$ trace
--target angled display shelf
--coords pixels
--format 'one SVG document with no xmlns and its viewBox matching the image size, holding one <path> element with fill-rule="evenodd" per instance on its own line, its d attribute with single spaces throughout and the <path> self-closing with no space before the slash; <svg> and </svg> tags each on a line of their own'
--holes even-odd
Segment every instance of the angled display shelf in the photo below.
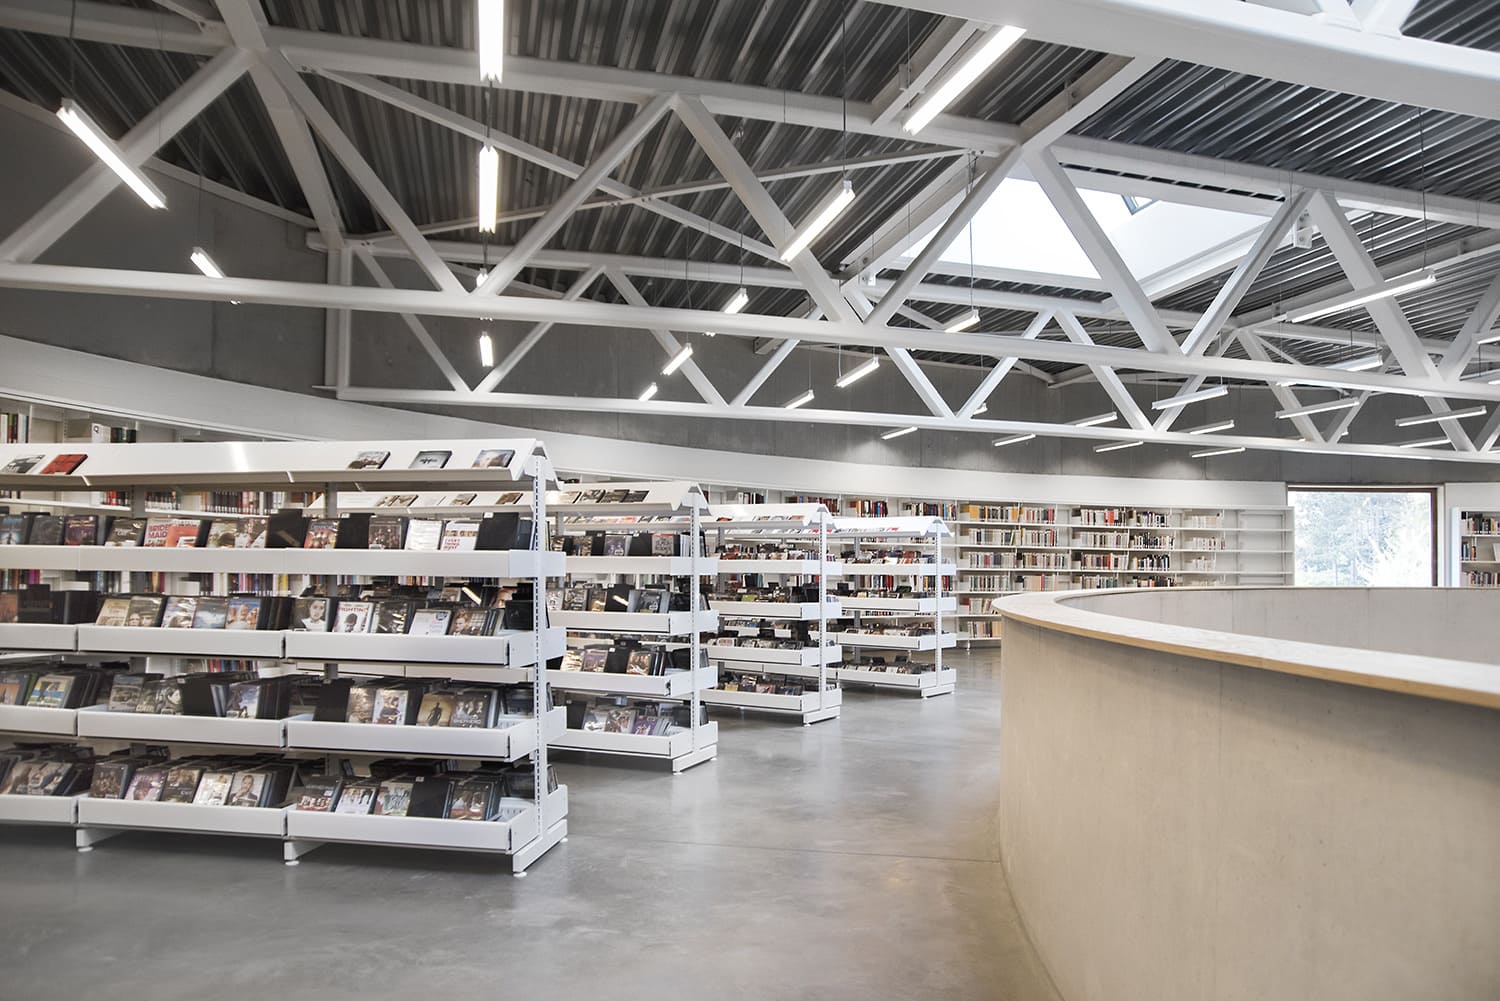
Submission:
<svg viewBox="0 0 1500 1001">
<path fill-rule="evenodd" d="M 504 799 L 496 822 L 313 813 L 285 806 L 235 807 L 77 797 L 0 797 L 0 822 L 70 825 L 84 850 L 121 830 L 175 831 L 278 839 L 290 864 L 325 840 L 506 854 L 518 874 L 567 835 L 567 790 L 549 787 L 548 742 L 563 731 L 566 711 L 550 706 L 544 666 L 565 650 L 565 629 L 546 624 L 548 580 L 564 574 L 566 558 L 547 549 L 544 531 L 532 531 L 520 548 L 433 550 L 329 548 L 252 549 L 138 546 L 0 544 L 0 570 L 30 572 L 67 583 L 71 575 L 150 574 L 150 592 L 189 595 L 243 589 L 246 575 L 270 577 L 274 594 L 299 594 L 294 581 L 393 579 L 522 581 L 532 588 L 530 628 L 508 628 L 489 635 L 434 635 L 15 622 L 0 623 L 0 651 L 45 657 L 101 655 L 175 673 L 184 657 L 256 663 L 263 676 L 310 669 L 336 680 L 343 665 L 371 675 L 530 684 L 530 712 L 509 705 L 494 727 L 474 728 L 313 721 L 309 715 L 278 720 L 108 711 L 103 704 L 74 710 L 0 705 L 0 733 L 15 739 L 70 739 L 107 746 L 166 745 L 180 755 L 217 749 L 270 752 L 311 762 L 338 756 L 530 765 L 531 799 Z M 41 454 L 34 471 L 54 461 L 76 467 L 67 474 L 0 474 L 0 489 L 21 492 L 19 504 L 29 509 L 94 510 L 143 517 L 147 490 L 216 493 L 251 490 L 319 495 L 308 517 L 336 518 L 362 503 L 400 515 L 427 491 L 486 490 L 534 525 L 545 526 L 547 488 L 557 481 L 544 447 L 534 439 L 477 440 L 0 446 L 0 466 Z M 238 517 L 189 496 L 164 513 L 213 519 Z M 129 499 L 102 503 L 100 491 Z"/>
</svg>

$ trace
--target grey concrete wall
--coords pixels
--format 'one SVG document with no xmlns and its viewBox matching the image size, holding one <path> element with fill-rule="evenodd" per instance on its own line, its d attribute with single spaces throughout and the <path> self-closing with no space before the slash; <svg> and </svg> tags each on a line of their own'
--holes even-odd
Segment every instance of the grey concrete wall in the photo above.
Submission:
<svg viewBox="0 0 1500 1001">
<path fill-rule="evenodd" d="M 1066 1001 L 1241 1001 L 1296 998 L 1323 1001 L 1469 1001 L 1500 996 L 1500 788 L 1500 715 L 1493 711 L 1167 655 L 1008 621 L 1002 655 L 1000 842 L 1011 891 L 1029 935 Z"/>
<path fill-rule="evenodd" d="M 925 431 L 885 443 L 878 429 L 803 423 L 712 421 L 586 413 L 438 407 L 433 412 L 526 427 L 743 452 L 933 468 L 1188 479 L 1215 479 L 1334 483 L 1426 483 L 1495 477 L 1462 465 L 1253 453 L 1209 460 L 1190 459 L 1185 448 L 1150 446 L 1097 456 L 1087 441 L 1039 439 L 1014 448 L 993 449 L 988 435 Z M 302 393 L 323 382 L 323 313 L 317 310 L 0 290 L 0 333 L 159 366 Z M 170 208 L 152 213 L 128 192 L 116 192 L 42 258 L 43 262 L 190 272 L 188 250 L 201 242 L 231 274 L 314 282 L 324 280 L 324 257 L 307 250 L 299 227 L 159 175 Z M 556 326 L 500 389 L 582 396 L 635 396 L 651 381 L 660 381 L 662 399 L 697 400 L 683 376 L 659 377 L 665 356 L 648 332 Z M 25 153 L 0 158 L 0 232 L 17 227 L 92 160 L 66 131 L 0 106 L 0 147 Z M 841 362 L 832 352 L 796 352 L 755 397 L 757 403 L 781 404 L 812 385 L 822 407 L 922 413 L 916 394 L 891 364 L 846 391 L 833 387 Z M 440 373 L 396 315 L 353 314 L 353 382 L 363 386 L 446 389 Z M 1100 387 L 1088 383 L 1050 391 L 1038 380 L 1014 372 L 990 400 L 991 416 L 1069 420 L 1113 409 Z M 745 339 L 695 337 L 695 358 L 726 397 L 733 397 L 764 360 Z M 1291 429 L 1268 415 L 1277 406 L 1265 391 L 1249 391 L 1196 407 L 1182 419 L 1182 428 L 1231 416 L 1247 432 L 1291 436 Z M 476 341 L 479 325 L 465 319 L 425 318 L 432 335 L 472 385 L 481 376 Z M 927 371 L 951 405 L 959 405 L 980 381 L 979 371 L 932 365 Z M 525 326 L 490 324 L 500 357 L 525 334 Z M 398 285 L 430 287 L 410 264 L 383 262 Z M 1355 424 L 1356 433 L 1390 427 L 1390 413 L 1374 405 Z M 1145 386 L 1137 392 L 1143 402 L 1164 391 Z M 372 284 L 357 262 L 356 283 Z"/>
</svg>

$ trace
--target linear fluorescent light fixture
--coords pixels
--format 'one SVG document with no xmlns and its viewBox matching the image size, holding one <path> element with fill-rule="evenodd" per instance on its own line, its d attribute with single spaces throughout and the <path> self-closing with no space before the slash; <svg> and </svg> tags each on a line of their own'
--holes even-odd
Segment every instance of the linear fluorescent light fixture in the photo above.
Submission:
<svg viewBox="0 0 1500 1001">
<path fill-rule="evenodd" d="M 1164 399 L 1153 401 L 1152 408 L 1158 410 L 1165 410 L 1184 406 L 1197 402 L 1211 400 L 1228 395 L 1228 386 L 1218 385 L 1188 393 L 1183 393 Z"/>
<path fill-rule="evenodd" d="M 1071 425 L 1081 427 L 1089 427 L 1098 426 L 1111 423 L 1118 419 L 1118 414 L 1112 411 L 1107 413 L 1084 418 L 1069 422 Z"/>
<path fill-rule="evenodd" d="M 1443 421 L 1483 416 L 1488 412 L 1488 408 L 1482 405 L 1459 410 L 1455 410 L 1444 413 L 1435 413 L 1413 417 L 1402 418 L 1395 421 L 1395 427 L 1403 428 L 1436 423 Z"/>
<path fill-rule="evenodd" d="M 980 315 L 976 309 L 972 309 L 944 329 L 946 333 L 958 333 L 969 329 L 976 326 L 980 323 Z"/>
<path fill-rule="evenodd" d="M 974 410 L 970 416 L 976 416 L 987 412 L 989 410 L 987 403 L 983 403 Z"/>
<path fill-rule="evenodd" d="M 1393 278 L 1364 289 L 1356 290 L 1314 307 L 1289 311 L 1280 318 L 1288 322 L 1296 323 L 1339 312 L 1375 301 L 1393 297 L 1432 285 L 1437 281 L 1436 270 L 1428 269 Z"/>
<path fill-rule="evenodd" d="M 138 170 L 127 163 L 122 153 L 116 145 L 74 100 L 64 98 L 57 113 L 60 120 L 107 166 L 151 208 L 156 209 L 164 208 L 166 203 L 164 193 Z"/>
<path fill-rule="evenodd" d="M 481 81 L 498 83 L 502 81 L 505 44 L 504 17 L 504 0 L 476 0 L 479 69 Z"/>
<path fill-rule="evenodd" d="M 477 225 L 481 232 L 491 233 L 496 230 L 498 214 L 499 155 L 493 146 L 486 144 L 481 150 L 478 157 L 478 187 L 479 203 Z"/>
<path fill-rule="evenodd" d="M 488 269 L 482 266 L 476 274 L 474 280 L 474 286 L 475 290 L 481 287 L 488 276 Z"/>
<path fill-rule="evenodd" d="M 1354 398 L 1342 398 L 1290 409 L 1278 411 L 1275 416 L 1279 419 L 1291 419 L 1358 407 L 1360 402 Z"/>
<path fill-rule="evenodd" d="M 1145 444 L 1140 440 L 1135 440 L 1094 446 L 1095 453 L 1102 453 L 1131 448 Z"/>
<path fill-rule="evenodd" d="M 486 367 L 493 367 L 495 363 L 494 361 L 493 342 L 491 336 L 486 332 L 482 332 L 479 337 L 478 344 L 481 364 Z"/>
<path fill-rule="evenodd" d="M 661 375 L 671 375 L 676 371 L 692 357 L 694 352 L 691 344 L 686 344 L 677 352 L 673 356 L 661 370 Z"/>
<path fill-rule="evenodd" d="M 1437 437 L 1433 438 L 1401 443 L 1400 442 L 1399 447 L 1404 448 L 1417 448 L 1439 446 L 1451 443 L 1447 437 Z"/>
<path fill-rule="evenodd" d="M 836 387 L 845 388 L 874 372 L 879 366 L 879 356 L 872 356 L 869 360 L 850 370 L 836 380 Z"/>
<path fill-rule="evenodd" d="M 1036 438 L 1036 434 L 1032 433 L 1028 433 L 997 439 L 993 441 L 991 446 L 1000 447 L 1022 443 Z"/>
<path fill-rule="evenodd" d="M 923 97 L 903 123 L 903 130 L 914 136 L 924 128 L 955 99 L 967 89 L 1026 33 L 1024 28 L 1006 25 L 991 30 L 964 62 L 939 85 Z"/>
<path fill-rule="evenodd" d="M 1186 433 L 1194 435 L 1199 435 L 1212 433 L 1222 431 L 1232 430 L 1235 426 L 1235 422 L 1231 419 L 1229 419 L 1200 426 L 1195 428 L 1187 429 Z"/>
<path fill-rule="evenodd" d="M 1475 342 L 1479 346 L 1500 343 L 1500 332 L 1496 332 L 1487 335 L 1481 338 L 1477 338 Z"/>
<path fill-rule="evenodd" d="M 808 219 L 801 225 L 780 255 L 782 261 L 789 262 L 808 247 L 813 240 L 851 203 L 855 196 L 851 181 L 845 179 L 828 195 Z"/>
<path fill-rule="evenodd" d="M 202 247 L 194 247 L 190 254 L 190 262 L 204 275 L 211 278 L 222 279 L 227 276 Z M 239 300 L 230 300 L 230 304 L 239 304 Z"/>
<path fill-rule="evenodd" d="M 1205 450 L 1191 453 L 1191 457 L 1196 458 L 1207 458 L 1242 453 L 1247 450 L 1243 447 L 1229 447 L 1227 448 Z"/>
<path fill-rule="evenodd" d="M 915 425 L 906 427 L 890 431 L 881 435 L 882 440 L 891 440 L 897 438 L 916 432 L 918 429 Z"/>
<path fill-rule="evenodd" d="M 1327 366 L 1331 369 L 1350 372 L 1370 371 L 1384 367 L 1384 359 L 1379 353 L 1371 355 L 1353 358 L 1338 362 Z"/>
<path fill-rule="evenodd" d="M 658 383 L 652 382 L 640 395 L 638 399 L 641 401 L 648 401 L 655 397 L 658 391 Z"/>
<path fill-rule="evenodd" d="M 785 404 L 783 408 L 791 410 L 799 408 L 811 402 L 814 398 L 814 391 L 808 390 Z"/>
<path fill-rule="evenodd" d="M 746 288 L 740 287 L 727 303 L 722 307 L 721 312 L 728 314 L 737 314 L 743 311 L 749 303 L 749 294 Z"/>
</svg>

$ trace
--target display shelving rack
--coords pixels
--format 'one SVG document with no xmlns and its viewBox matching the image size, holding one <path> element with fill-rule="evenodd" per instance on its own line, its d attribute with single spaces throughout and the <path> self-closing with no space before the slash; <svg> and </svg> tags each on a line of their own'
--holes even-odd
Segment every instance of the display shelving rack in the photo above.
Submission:
<svg viewBox="0 0 1500 1001">
<path fill-rule="evenodd" d="M 1453 551 L 1451 559 L 1453 586 L 1476 588 L 1500 588 L 1500 513 L 1492 510 L 1455 510 L 1450 538 L 1453 542 Z"/>
<path fill-rule="evenodd" d="M 828 595 L 827 581 L 841 573 L 839 564 L 829 557 L 828 542 L 831 518 L 822 504 L 739 504 L 711 506 L 709 513 L 719 553 L 730 542 L 774 542 L 816 544 L 816 558 L 794 559 L 719 559 L 720 578 L 750 574 L 817 581 L 818 595 L 816 602 L 788 602 L 715 600 L 712 605 L 731 630 L 754 634 L 760 629 L 747 621 L 806 622 L 817 641 L 808 647 L 781 649 L 714 644 L 707 649 L 709 658 L 719 671 L 776 674 L 816 681 L 816 689 L 797 695 L 717 689 L 703 694 L 711 705 L 793 718 L 806 725 L 839 717 L 842 710 L 842 690 L 835 686 L 832 666 L 842 658 L 842 647 L 824 642 L 829 622 L 840 614 L 839 602 Z"/>
<path fill-rule="evenodd" d="M 945 521 L 935 516 L 835 518 L 833 524 L 833 541 L 850 548 L 841 553 L 842 576 L 855 582 L 880 576 L 911 581 L 911 597 L 839 597 L 844 613 L 854 627 L 833 634 L 844 648 L 854 651 L 856 659 L 866 650 L 933 654 L 933 669 L 906 673 L 870 670 L 857 664 L 844 663 L 835 670 L 840 684 L 869 686 L 881 690 L 914 693 L 926 698 L 955 692 L 957 671 L 943 666 L 943 651 L 957 646 L 957 635 L 945 629 L 945 616 L 956 611 L 956 599 L 944 590 L 944 580 L 956 577 L 956 565 L 945 560 L 944 541 L 952 535 Z M 931 562 L 870 562 L 864 559 L 866 545 L 910 542 L 931 552 Z M 867 632 L 862 626 L 894 622 L 930 622 L 933 631 L 914 635 Z"/>
<path fill-rule="evenodd" d="M 668 762 L 674 774 L 717 757 L 718 724 L 702 721 L 701 695 L 716 683 L 715 672 L 705 663 L 701 637 L 718 629 L 718 616 L 702 602 L 701 583 L 716 573 L 717 561 L 703 552 L 702 516 L 706 503 L 699 487 L 689 482 L 567 484 L 564 493 L 605 491 L 643 497 L 637 501 L 553 503 L 555 537 L 591 532 L 621 535 L 655 532 L 686 538 L 686 552 L 670 555 L 577 555 L 568 557 L 569 583 L 627 578 L 642 586 L 654 579 L 670 588 L 673 579 L 688 579 L 689 610 L 663 613 L 557 610 L 551 621 L 569 630 L 571 643 L 580 634 L 660 639 L 667 645 L 685 641 L 690 651 L 690 669 L 656 676 L 552 670 L 546 673 L 555 689 L 665 701 L 685 700 L 689 705 L 690 725 L 673 734 L 651 735 L 567 729 L 551 742 L 558 749 Z"/>
<path fill-rule="evenodd" d="M 81 851 L 122 830 L 172 831 L 260 837 L 281 841 L 288 865 L 327 841 L 505 855 L 517 875 L 567 835 L 567 787 L 548 790 L 547 739 L 562 728 L 563 712 L 546 710 L 545 661 L 563 651 L 564 633 L 545 624 L 547 580 L 564 575 L 565 558 L 546 549 L 538 530 L 525 550 L 459 552 L 67 546 L 0 546 L 0 569 L 510 578 L 533 584 L 532 628 L 483 637 L 332 634 L 268 630 L 243 631 L 0 623 L 0 650 L 37 655 L 104 654 L 151 658 L 208 656 L 322 664 L 329 678 L 347 665 L 388 675 L 437 676 L 532 684 L 532 717 L 505 728 L 470 730 L 316 722 L 307 715 L 270 721 L 107 712 L 103 705 L 66 710 L 0 706 L 0 730 L 16 738 L 72 738 L 93 743 L 144 741 L 200 752 L 207 748 L 277 750 L 289 757 L 426 757 L 532 763 L 534 797 L 505 799 L 495 822 L 309 812 L 287 807 L 249 808 L 67 797 L 0 796 L 0 822 L 55 824 L 73 828 Z M 26 501 L 37 506 L 90 506 L 71 498 L 99 491 L 129 491 L 139 516 L 146 488 L 191 491 L 246 489 L 322 491 L 324 516 L 338 516 L 340 491 L 408 491 L 520 484 L 535 526 L 545 524 L 545 487 L 556 478 L 543 445 L 532 439 L 375 442 L 244 442 L 36 446 L 0 446 L 0 467 L 23 454 L 82 454 L 86 458 L 72 475 L 0 475 L 0 488 L 50 497 Z M 350 460 L 365 450 L 391 453 L 383 468 L 350 470 Z M 446 468 L 407 468 L 422 451 L 451 451 Z M 508 465 L 472 468 L 480 450 L 511 450 Z"/>
</svg>

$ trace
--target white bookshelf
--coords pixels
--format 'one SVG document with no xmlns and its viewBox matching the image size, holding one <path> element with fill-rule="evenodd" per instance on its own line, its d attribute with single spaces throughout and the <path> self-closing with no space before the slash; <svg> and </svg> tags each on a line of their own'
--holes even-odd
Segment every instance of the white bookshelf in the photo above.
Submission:
<svg viewBox="0 0 1500 1001">
<path fill-rule="evenodd" d="M 1450 576 L 1452 586 L 1475 588 L 1500 588 L 1500 510 L 1452 509 L 1451 514 L 1451 529 L 1449 537 L 1452 544 L 1451 569 Z"/>
</svg>

